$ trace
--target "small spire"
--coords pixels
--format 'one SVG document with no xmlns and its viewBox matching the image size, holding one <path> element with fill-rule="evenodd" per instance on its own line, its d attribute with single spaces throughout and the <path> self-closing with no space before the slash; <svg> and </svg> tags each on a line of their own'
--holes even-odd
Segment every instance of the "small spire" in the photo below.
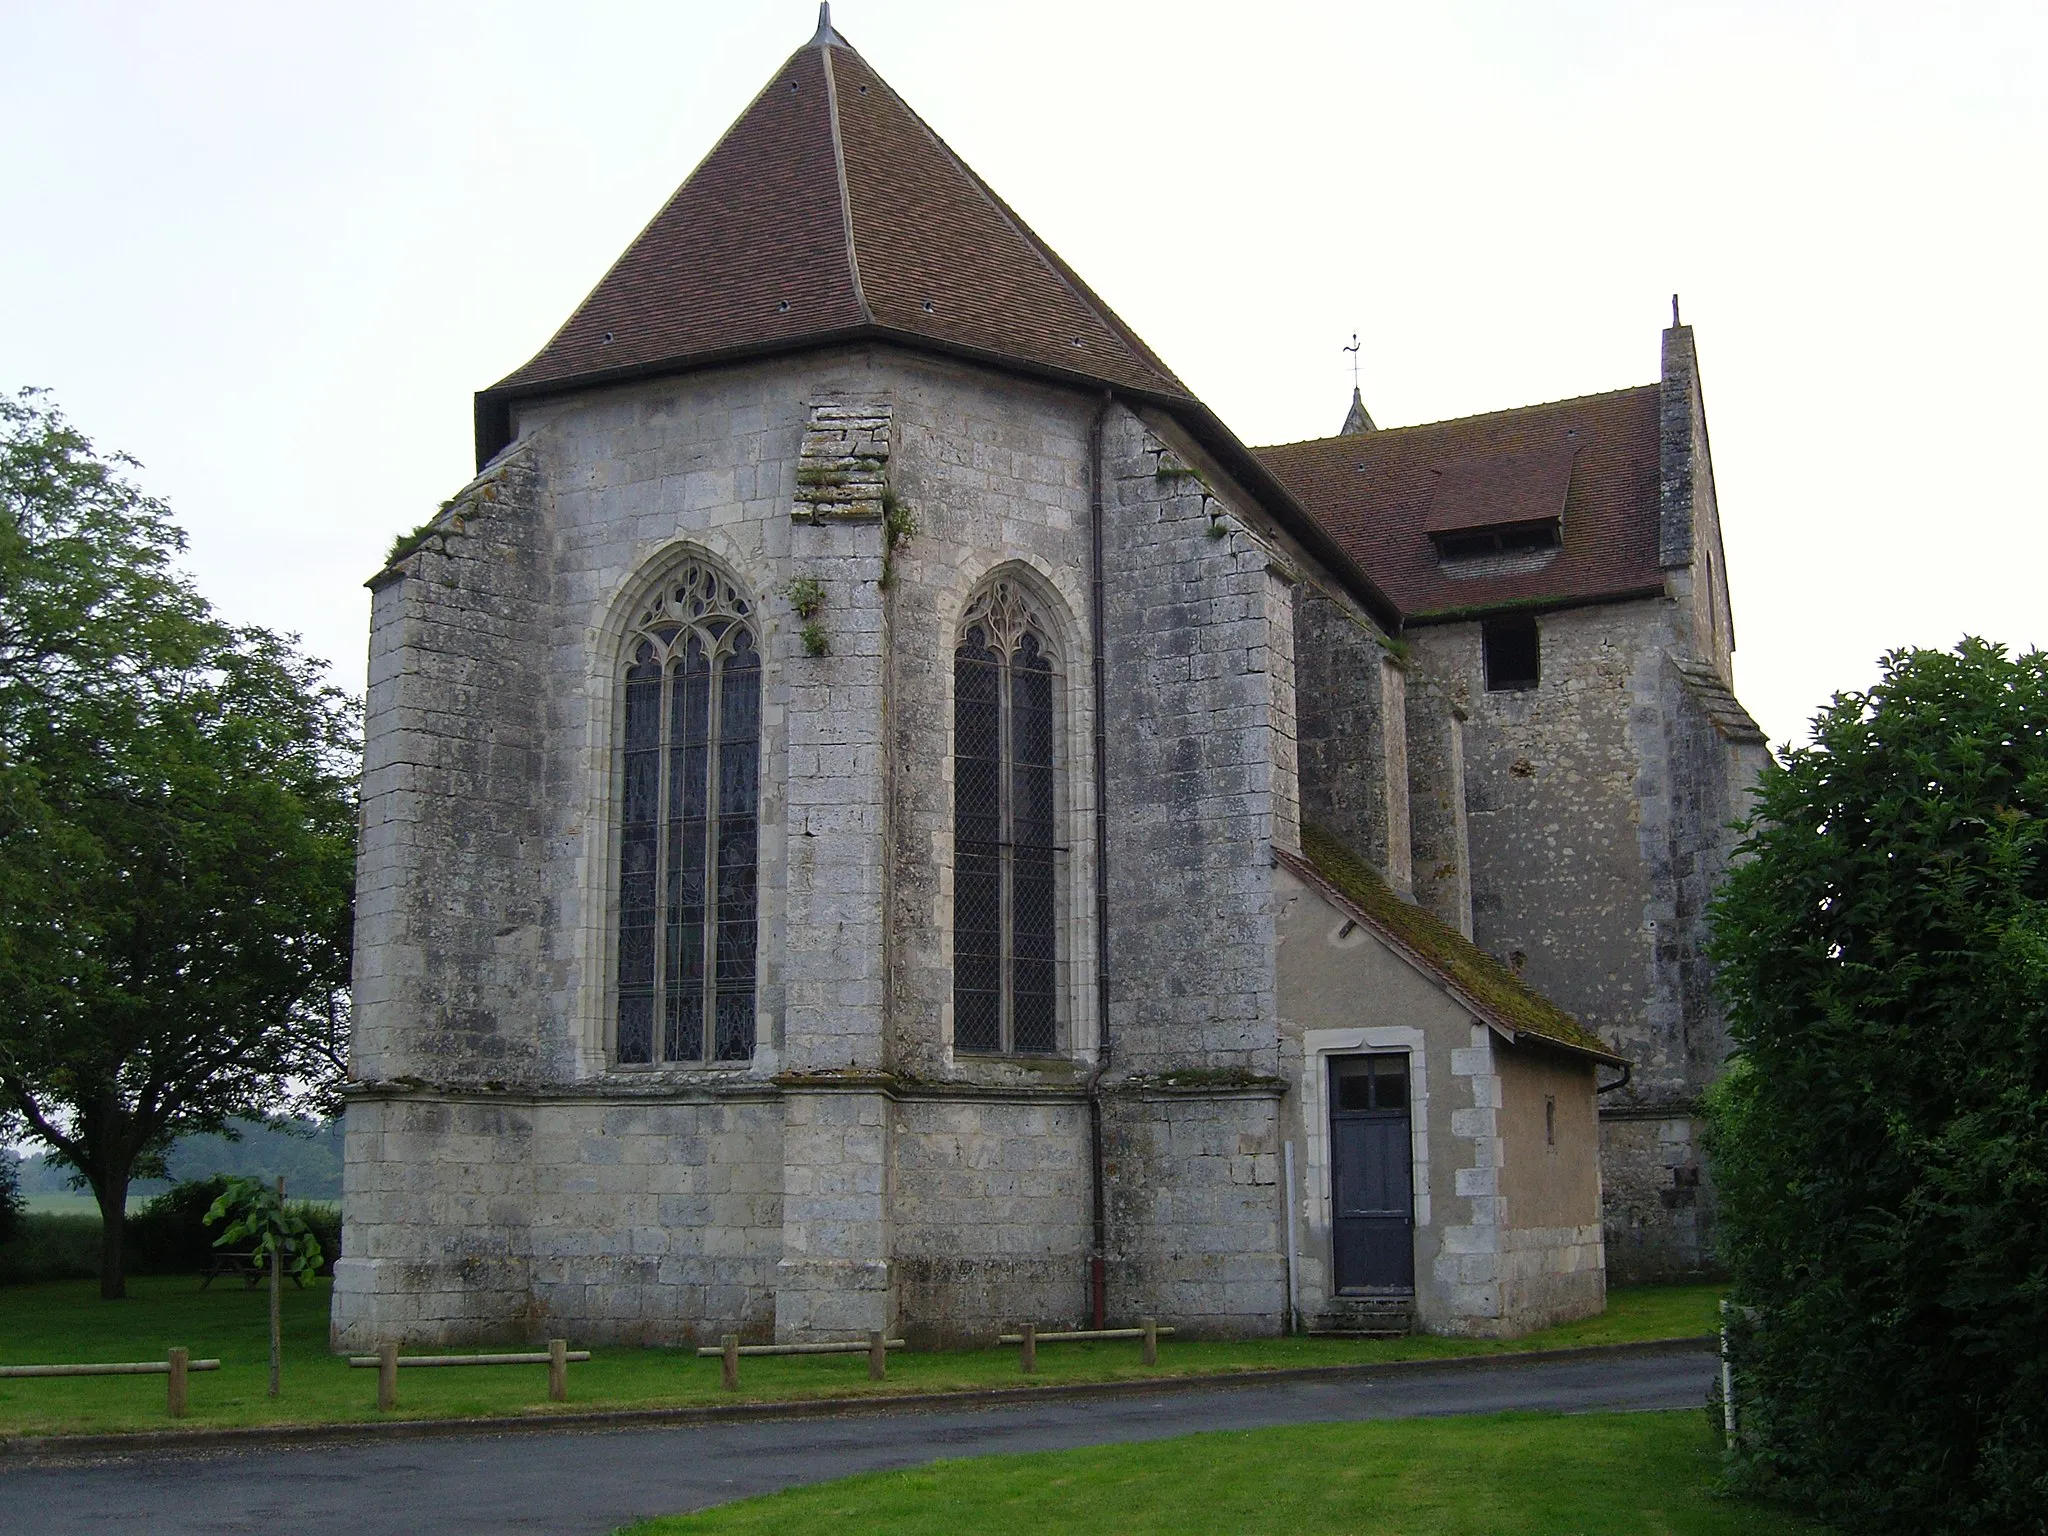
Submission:
<svg viewBox="0 0 2048 1536">
<path fill-rule="evenodd" d="M 1342 349 L 1351 357 L 1354 380 L 1353 401 L 1339 435 L 1358 435 L 1374 431 L 1376 427 L 1364 405 L 1359 385 L 1359 364 L 1361 345 L 1358 334 L 1354 333 L 1351 343 Z"/>
<path fill-rule="evenodd" d="M 1671 296 L 1672 328 L 1679 328 L 1681 324 L 1680 316 L 1679 295 L 1675 293 Z"/>
<path fill-rule="evenodd" d="M 1353 400 L 1339 435 L 1361 435 L 1377 431 L 1376 426 L 1365 407 L 1358 387 L 1354 386 Z"/>
<path fill-rule="evenodd" d="M 834 44 L 844 45 L 844 41 L 832 26 L 829 0 L 821 0 L 817 30 L 807 46 L 816 47 L 830 46 Z"/>
</svg>

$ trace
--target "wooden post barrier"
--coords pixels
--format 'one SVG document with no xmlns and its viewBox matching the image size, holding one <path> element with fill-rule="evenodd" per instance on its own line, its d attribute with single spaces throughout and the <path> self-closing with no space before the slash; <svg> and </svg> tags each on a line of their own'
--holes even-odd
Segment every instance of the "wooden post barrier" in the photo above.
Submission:
<svg viewBox="0 0 2048 1536">
<path fill-rule="evenodd" d="M 168 1351 L 167 1392 L 169 1417 L 181 1418 L 186 1415 L 188 1404 L 188 1372 L 190 1363 L 189 1350 L 183 1347 L 173 1347 Z"/>
<path fill-rule="evenodd" d="M 32 1378 L 161 1374 L 167 1377 L 167 1405 L 170 1418 L 184 1417 L 188 1407 L 188 1373 L 221 1370 L 219 1359 L 192 1360 L 187 1347 L 170 1348 L 165 1361 L 7 1366 L 0 1365 L 0 1378 Z"/>
<path fill-rule="evenodd" d="M 999 1346 L 1021 1345 L 1021 1369 L 1024 1374 L 1035 1374 L 1037 1367 L 1037 1345 L 1041 1343 L 1135 1339 L 1143 1342 L 1142 1359 L 1145 1365 L 1156 1365 L 1158 1360 L 1158 1340 L 1176 1332 L 1171 1326 L 1160 1327 L 1154 1318 L 1143 1318 L 1139 1327 L 1117 1329 L 1040 1331 L 1032 1324 L 1025 1324 L 1021 1332 L 1000 1334 L 997 1341 Z"/>
<path fill-rule="evenodd" d="M 872 1381 L 886 1378 L 886 1351 L 906 1349 L 906 1340 L 887 1338 L 880 1332 L 871 1332 L 867 1341 L 741 1345 L 737 1334 L 723 1335 L 719 1346 L 700 1346 L 696 1352 L 700 1358 L 723 1357 L 722 1384 L 726 1390 L 737 1390 L 739 1383 L 739 1357 L 744 1356 L 780 1356 L 866 1353 L 869 1357 L 869 1376 Z"/>
<path fill-rule="evenodd" d="M 565 1340 L 552 1339 L 546 1352 L 531 1352 L 443 1356 L 400 1356 L 394 1343 L 382 1345 L 375 1356 L 349 1357 L 349 1368 L 378 1370 L 378 1408 L 387 1412 L 396 1406 L 396 1385 L 398 1368 L 440 1368 L 478 1366 L 544 1365 L 549 1368 L 549 1399 L 566 1400 L 566 1368 L 568 1364 L 590 1361 L 590 1351 L 568 1351 Z"/>
</svg>

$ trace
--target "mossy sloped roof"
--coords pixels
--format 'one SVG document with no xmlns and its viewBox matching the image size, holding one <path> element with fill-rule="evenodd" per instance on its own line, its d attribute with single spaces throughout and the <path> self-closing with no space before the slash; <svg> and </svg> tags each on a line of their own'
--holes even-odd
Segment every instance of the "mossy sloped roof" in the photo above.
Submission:
<svg viewBox="0 0 2048 1536">
<path fill-rule="evenodd" d="M 1514 972 L 1425 909 L 1399 896 L 1367 862 L 1322 828 L 1305 824 L 1302 828 L 1303 858 L 1281 851 L 1279 858 L 1434 976 L 1489 1025 L 1517 1042 L 1524 1037 L 1618 1066 L 1626 1064 L 1591 1031 L 1521 980 Z"/>
</svg>

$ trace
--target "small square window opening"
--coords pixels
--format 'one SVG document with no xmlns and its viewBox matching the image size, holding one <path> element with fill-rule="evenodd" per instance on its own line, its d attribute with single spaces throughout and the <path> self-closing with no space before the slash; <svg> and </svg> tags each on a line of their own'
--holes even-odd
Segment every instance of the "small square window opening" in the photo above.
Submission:
<svg viewBox="0 0 2048 1536">
<path fill-rule="evenodd" d="M 1481 627 L 1486 689 L 1490 691 L 1527 691 L 1537 688 L 1540 675 L 1540 648 L 1536 621 L 1531 617 L 1490 620 Z"/>
</svg>

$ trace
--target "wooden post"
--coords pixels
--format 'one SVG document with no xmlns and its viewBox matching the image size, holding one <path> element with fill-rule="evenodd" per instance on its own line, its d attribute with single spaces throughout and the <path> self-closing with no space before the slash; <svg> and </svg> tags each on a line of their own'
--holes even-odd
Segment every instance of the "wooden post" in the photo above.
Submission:
<svg viewBox="0 0 2048 1536">
<path fill-rule="evenodd" d="M 1147 1366 L 1155 1366 L 1158 1362 L 1158 1338 L 1156 1318 L 1144 1317 L 1139 1320 L 1143 1331 L 1142 1346 L 1142 1363 Z"/>
<path fill-rule="evenodd" d="M 188 1379 L 189 1349 L 182 1347 L 173 1347 L 168 1352 L 168 1411 L 171 1418 L 181 1418 L 186 1415 L 188 1403 Z"/>
<path fill-rule="evenodd" d="M 1037 1367 L 1036 1353 L 1037 1331 L 1034 1323 L 1027 1322 L 1022 1326 L 1021 1347 L 1021 1371 L 1025 1374 L 1035 1374 Z"/>
<path fill-rule="evenodd" d="M 723 1352 L 722 1359 L 722 1384 L 725 1390 L 739 1390 L 739 1335 L 727 1334 L 722 1337 Z"/>
<path fill-rule="evenodd" d="M 555 1338 L 548 1341 L 548 1398 L 555 1402 L 567 1401 L 567 1345 L 565 1339 Z"/>
<path fill-rule="evenodd" d="M 281 1356 L 281 1297 L 282 1243 L 279 1235 L 274 1229 L 270 1236 L 271 1248 L 269 1314 L 270 1324 L 270 1350 L 268 1396 L 274 1399 L 279 1396 Z M 281 1222 L 286 1185 L 284 1176 L 278 1176 L 275 1182 Z"/>
<path fill-rule="evenodd" d="M 397 1396 L 398 1347 L 394 1342 L 379 1345 L 378 1359 L 377 1405 L 380 1411 L 390 1411 L 395 1408 Z"/>
<path fill-rule="evenodd" d="M 885 1331 L 870 1331 L 869 1338 L 868 1361 L 868 1373 L 870 1381 L 881 1381 L 886 1378 L 887 1368 L 886 1336 Z"/>
</svg>

